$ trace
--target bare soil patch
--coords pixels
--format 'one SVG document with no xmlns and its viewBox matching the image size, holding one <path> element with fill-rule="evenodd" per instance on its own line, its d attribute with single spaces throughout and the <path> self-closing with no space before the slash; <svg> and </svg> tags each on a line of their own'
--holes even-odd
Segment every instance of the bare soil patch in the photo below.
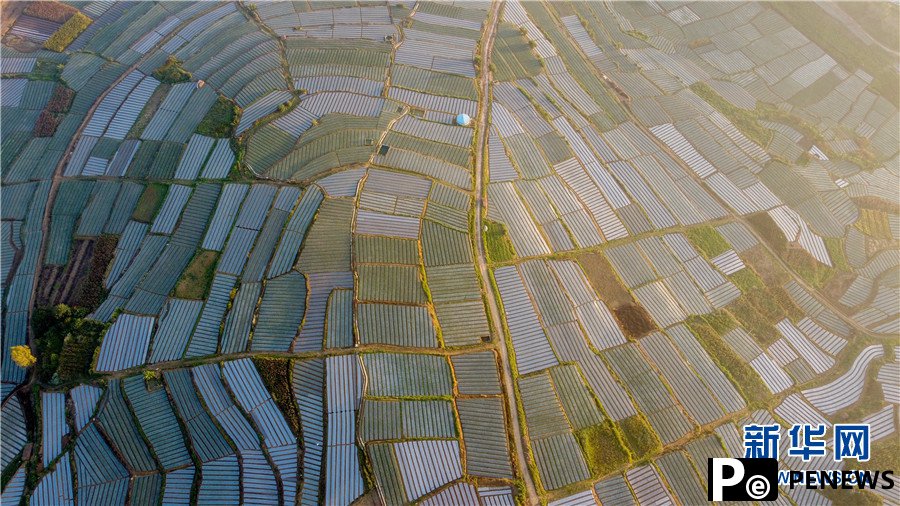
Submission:
<svg viewBox="0 0 900 506">
<path fill-rule="evenodd" d="M 600 253 L 587 252 L 578 254 L 577 260 L 583 268 L 590 283 L 599 297 L 613 309 L 624 305 L 633 304 L 634 300 L 631 295 L 621 282 L 607 259 Z"/>
</svg>

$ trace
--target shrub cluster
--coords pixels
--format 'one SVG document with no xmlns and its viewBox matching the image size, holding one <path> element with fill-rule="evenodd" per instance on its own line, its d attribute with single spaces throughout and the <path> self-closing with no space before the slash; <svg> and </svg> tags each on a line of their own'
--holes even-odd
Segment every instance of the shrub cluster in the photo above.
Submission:
<svg viewBox="0 0 900 506">
<path fill-rule="evenodd" d="M 116 236 L 104 234 L 94 243 L 90 267 L 85 277 L 80 280 L 74 291 L 74 303 L 79 307 L 91 311 L 95 310 L 106 298 L 108 292 L 103 284 L 106 271 L 113 258 L 118 240 Z"/>
<path fill-rule="evenodd" d="M 189 81 L 192 77 L 191 73 L 186 70 L 182 67 L 182 62 L 173 56 L 169 56 L 164 64 L 162 65 L 153 72 L 153 77 L 162 83 L 174 84 Z"/>
<path fill-rule="evenodd" d="M 585 458 L 593 477 L 601 477 L 628 465 L 631 461 L 630 453 L 624 446 L 613 424 L 609 419 L 599 424 L 579 430 L 576 434 L 578 440 L 584 452 Z"/>
<path fill-rule="evenodd" d="M 62 85 L 57 85 L 52 96 L 46 107 L 46 111 L 53 113 L 63 113 L 68 111 L 74 97 L 75 93 L 72 89 Z"/>
<path fill-rule="evenodd" d="M 73 308 L 63 304 L 57 306 L 36 308 L 32 320 L 37 351 L 37 376 L 39 381 L 56 384 L 84 379 L 90 375 L 90 369 L 95 351 L 106 328 L 106 324 L 85 318 L 89 312 L 81 308 Z"/>
<path fill-rule="evenodd" d="M 57 85 L 51 98 L 44 110 L 42 110 L 36 121 L 33 133 L 35 137 L 50 137 L 54 135 L 57 128 L 64 117 L 64 113 L 69 109 L 74 96 L 74 91 L 62 85 Z"/>
<path fill-rule="evenodd" d="M 484 231 L 486 251 L 488 257 L 491 262 L 502 262 L 514 259 L 516 257 L 514 248 L 503 224 L 489 220 L 485 220 L 486 231 Z"/>
<path fill-rule="evenodd" d="M 661 442 L 643 415 L 639 414 L 625 419 L 619 422 L 622 437 L 626 445 L 630 450 L 634 460 L 639 460 L 648 456 L 654 455 L 661 450 Z"/>
<path fill-rule="evenodd" d="M 46 49 L 57 52 L 62 52 L 91 24 L 92 20 L 80 12 L 76 12 L 73 16 L 66 21 L 59 29 L 48 38 L 44 45 Z"/>
<path fill-rule="evenodd" d="M 235 103 L 225 97 L 220 95 L 217 100 L 207 113 L 197 128 L 197 133 L 207 136 L 217 138 L 227 138 L 231 136 L 238 123 L 239 116 Z"/>
<path fill-rule="evenodd" d="M 253 361 L 267 389 L 285 417 L 294 432 L 300 432 L 300 416 L 293 393 L 290 387 L 291 383 L 291 362 L 285 359 L 266 357 L 254 357 Z"/>
<path fill-rule="evenodd" d="M 35 137 L 52 137 L 61 121 L 62 117 L 63 116 L 52 113 L 46 109 L 41 111 L 35 124 L 33 133 Z"/>
</svg>

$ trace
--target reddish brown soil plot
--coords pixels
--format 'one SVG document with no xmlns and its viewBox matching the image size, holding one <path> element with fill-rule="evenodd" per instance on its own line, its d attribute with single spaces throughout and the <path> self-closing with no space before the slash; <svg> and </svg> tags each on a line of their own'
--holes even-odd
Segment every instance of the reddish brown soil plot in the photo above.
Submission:
<svg viewBox="0 0 900 506">
<path fill-rule="evenodd" d="M 603 301 L 609 306 L 620 326 L 628 337 L 636 339 L 658 329 L 647 312 L 633 297 L 621 282 L 607 259 L 601 253 L 583 253 L 578 255 L 577 259 L 582 266 L 590 283 Z"/>
<path fill-rule="evenodd" d="M 112 259 L 117 241 L 116 236 L 103 236 L 99 238 L 76 239 L 69 261 L 66 266 L 44 266 L 38 288 L 38 306 L 48 306 L 62 303 L 72 306 L 81 307 L 93 310 L 101 303 L 106 294 L 103 284 L 103 280 L 107 268 Z"/>
</svg>

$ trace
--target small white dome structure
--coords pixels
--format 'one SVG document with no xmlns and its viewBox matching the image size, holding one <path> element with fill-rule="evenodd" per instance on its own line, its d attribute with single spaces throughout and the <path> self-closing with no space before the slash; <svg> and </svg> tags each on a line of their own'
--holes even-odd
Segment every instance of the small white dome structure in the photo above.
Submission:
<svg viewBox="0 0 900 506">
<path fill-rule="evenodd" d="M 456 116 L 456 123 L 460 126 L 468 126 L 471 122 L 471 117 L 464 113 L 462 113 Z"/>
</svg>

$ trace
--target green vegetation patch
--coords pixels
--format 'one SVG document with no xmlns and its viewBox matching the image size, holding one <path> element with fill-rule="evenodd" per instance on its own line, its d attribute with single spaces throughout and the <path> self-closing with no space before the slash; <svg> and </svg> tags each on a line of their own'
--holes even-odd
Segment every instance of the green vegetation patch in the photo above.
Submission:
<svg viewBox="0 0 900 506">
<path fill-rule="evenodd" d="M 106 329 L 106 324 L 85 318 L 90 313 L 87 309 L 69 307 L 63 303 L 56 306 L 36 308 L 32 320 L 37 352 L 37 377 L 39 381 L 55 384 L 79 381 L 90 377 L 90 369 L 94 354 Z"/>
<path fill-rule="evenodd" d="M 151 183 L 146 187 L 139 200 L 132 215 L 132 219 L 145 223 L 151 223 L 162 204 L 168 191 L 168 186 L 160 183 Z"/>
<path fill-rule="evenodd" d="M 737 107 L 729 102 L 721 96 L 712 88 L 701 80 L 690 86 L 693 91 L 730 120 L 741 133 L 761 146 L 766 147 L 771 140 L 773 135 L 772 131 L 758 123 L 758 113 Z"/>
<path fill-rule="evenodd" d="M 730 275 L 729 277 L 732 282 L 744 293 L 755 290 L 764 290 L 765 286 L 757 274 L 750 268 L 745 268 Z"/>
<path fill-rule="evenodd" d="M 226 138 L 231 137 L 239 119 L 239 113 L 237 105 L 229 99 L 220 95 L 197 127 L 197 133 L 206 136 L 218 138 Z"/>
<path fill-rule="evenodd" d="M 894 469 L 900 460 L 900 438 L 892 437 L 887 437 L 878 441 L 872 442 L 870 450 L 870 460 L 866 462 L 857 464 L 856 462 L 853 463 L 854 469 L 885 470 L 888 469 Z"/>
<path fill-rule="evenodd" d="M 263 357 L 254 357 L 253 360 L 261 377 L 273 399 L 278 406 L 296 435 L 300 433 L 300 416 L 291 387 L 291 362 L 286 359 Z"/>
<path fill-rule="evenodd" d="M 721 309 L 703 316 L 705 321 L 713 328 L 718 335 L 722 335 L 737 327 L 738 323 L 734 319 L 727 311 Z"/>
<path fill-rule="evenodd" d="M 29 80 L 48 81 L 58 81 L 63 71 L 64 65 L 48 60 L 43 60 L 39 59 L 36 63 L 32 71 L 28 76 Z"/>
<path fill-rule="evenodd" d="M 838 271 L 847 272 L 852 271 L 846 256 L 843 238 L 825 237 L 823 239 L 827 251 L 832 261 L 833 268 Z"/>
<path fill-rule="evenodd" d="M 862 391 L 857 402 L 835 414 L 833 418 L 835 423 L 854 423 L 879 410 L 884 406 L 884 399 L 881 384 L 877 380 L 878 373 L 884 364 L 885 360 L 883 357 L 871 362 L 866 370 Z"/>
<path fill-rule="evenodd" d="M 591 473 L 595 478 L 603 476 L 622 468 L 630 463 L 630 455 L 614 425 L 609 419 L 600 424 L 585 428 L 576 432 L 576 436 L 581 446 Z"/>
<path fill-rule="evenodd" d="M 173 84 L 190 81 L 193 75 L 182 67 L 182 62 L 173 56 L 169 56 L 164 63 L 153 72 L 152 76 L 162 83 Z"/>
<path fill-rule="evenodd" d="M 625 443 L 636 461 L 655 454 L 661 450 L 661 442 L 643 415 L 639 414 L 625 419 L 618 422 Z"/>
<path fill-rule="evenodd" d="M 742 296 L 728 306 L 728 310 L 735 319 L 763 346 L 767 346 L 773 343 L 781 337 L 772 323 L 788 317 L 796 320 L 802 317 L 802 313 L 795 305 L 783 288 L 779 284 L 766 285 L 763 281 L 751 268 L 747 267 L 730 276 L 731 281 L 742 291 Z M 720 335 L 724 332 L 717 328 Z"/>
<path fill-rule="evenodd" d="M 568 2 L 555 2 L 551 4 L 551 5 L 556 14 L 560 18 L 568 16 L 577 16 L 581 19 L 583 19 L 574 5 Z"/>
<path fill-rule="evenodd" d="M 630 30 L 625 32 L 623 32 L 630 36 L 643 41 L 645 42 L 649 41 L 649 36 L 642 32 L 638 30 Z"/>
<path fill-rule="evenodd" d="M 684 233 L 690 241 L 708 258 L 713 258 L 731 249 L 728 243 L 714 227 L 707 225 L 697 227 L 689 229 Z"/>
<path fill-rule="evenodd" d="M 771 323 L 779 321 L 781 319 L 767 319 L 750 301 L 748 297 L 742 297 L 729 305 L 728 310 L 741 326 L 751 334 L 761 346 L 767 347 L 782 337 Z"/>
<path fill-rule="evenodd" d="M 838 488 L 834 489 L 826 486 L 821 492 L 824 497 L 835 504 L 845 504 L 857 506 L 880 506 L 885 503 L 879 496 L 870 490 L 853 488 L 849 489 Z M 887 468 L 878 468 L 879 472 Z"/>
<path fill-rule="evenodd" d="M 795 273 L 801 277 L 806 283 L 815 288 L 821 288 L 835 275 L 836 271 L 831 267 L 820 262 L 810 255 L 806 250 L 797 247 L 795 248 L 789 248 L 782 256 L 783 259 Z"/>
<path fill-rule="evenodd" d="M 515 259 L 516 255 L 511 241 L 503 224 L 490 220 L 484 220 L 485 228 L 484 237 L 487 256 L 489 261 L 493 263 L 499 262 L 503 262 Z"/>
<path fill-rule="evenodd" d="M 791 270 L 799 276 L 808 284 L 816 288 L 824 286 L 836 273 L 835 269 L 818 261 L 806 251 L 797 246 L 789 244 L 786 238 L 770 216 L 766 213 L 758 213 L 750 216 L 748 220 L 750 224 L 774 251 L 788 266 Z"/>
<path fill-rule="evenodd" d="M 762 406 L 771 398 L 771 394 L 756 372 L 728 345 L 709 323 L 699 316 L 690 316 L 686 322 L 707 352 L 747 401 L 753 406 Z"/>
<path fill-rule="evenodd" d="M 64 24 L 45 41 L 44 46 L 46 49 L 57 52 L 63 52 L 67 46 L 73 42 L 92 22 L 90 18 L 80 12 L 76 12 L 73 16 L 68 19 Z"/>
<path fill-rule="evenodd" d="M 892 235 L 890 230 L 890 226 L 887 213 L 881 210 L 865 208 L 860 208 L 857 222 L 853 225 L 859 230 L 870 237 L 877 239 L 888 240 L 892 240 Z"/>
<path fill-rule="evenodd" d="M 775 264 L 774 260 L 760 247 L 751 249 L 743 255 L 748 267 L 729 277 L 742 291 L 743 295 L 742 299 L 746 299 L 772 323 L 786 317 L 796 320 L 803 318 L 804 313 L 795 303 L 783 286 L 789 277 L 785 271 Z"/>
<path fill-rule="evenodd" d="M 220 253 L 213 251 L 204 250 L 195 255 L 191 262 L 185 270 L 178 282 L 174 291 L 174 297 L 189 299 L 204 299 L 207 297 L 210 285 L 214 276 L 217 260 Z"/>
<path fill-rule="evenodd" d="M 153 93 L 143 108 L 135 123 L 132 126 L 126 137 L 128 139 L 139 139 L 144 130 L 151 120 L 165 97 L 172 86 L 168 84 L 160 84 Z"/>
</svg>

